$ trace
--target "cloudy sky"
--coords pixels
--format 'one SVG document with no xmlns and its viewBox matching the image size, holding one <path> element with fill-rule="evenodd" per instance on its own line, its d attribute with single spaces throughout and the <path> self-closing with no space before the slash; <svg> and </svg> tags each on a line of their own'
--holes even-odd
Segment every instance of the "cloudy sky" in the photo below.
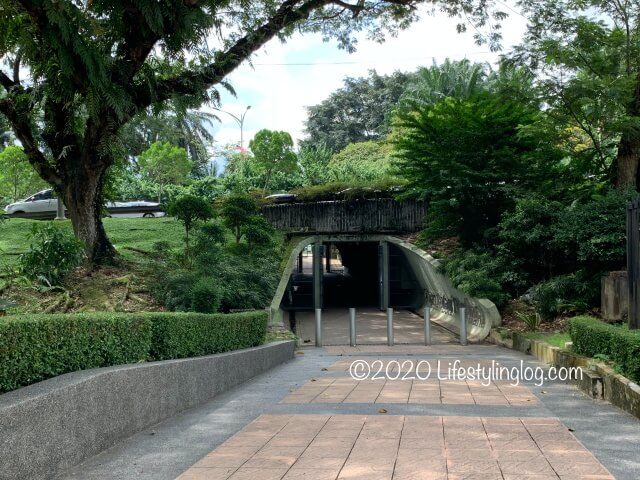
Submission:
<svg viewBox="0 0 640 480">
<path fill-rule="evenodd" d="M 305 107 L 319 103 L 335 90 L 341 87 L 343 78 L 366 76 L 369 69 L 374 69 L 382 75 L 396 71 L 414 71 L 418 66 L 430 65 L 432 61 L 441 62 L 446 58 L 457 59 L 467 58 L 472 61 L 485 62 L 495 62 L 499 54 L 489 52 L 489 47 L 474 45 L 472 27 L 467 34 L 456 34 L 456 20 L 443 15 L 425 16 L 409 29 L 400 33 L 397 38 L 390 38 L 382 44 L 361 40 L 357 52 L 350 54 L 338 49 L 334 42 L 324 43 L 318 35 L 298 35 L 284 44 L 276 40 L 268 44 L 253 58 L 253 66 L 245 64 L 235 71 L 229 78 L 237 93 L 237 98 L 223 93 L 222 109 L 239 117 L 250 104 L 251 108 L 246 114 L 244 125 L 244 147 L 259 129 L 283 130 L 289 132 L 295 140 L 302 138 L 306 113 Z M 240 132 L 238 124 L 232 117 L 223 113 L 218 113 L 222 122 L 215 127 L 215 138 L 218 145 L 239 144 Z M 525 18 L 507 9 L 510 15 L 503 25 L 504 51 L 520 41 L 526 25 Z"/>
</svg>

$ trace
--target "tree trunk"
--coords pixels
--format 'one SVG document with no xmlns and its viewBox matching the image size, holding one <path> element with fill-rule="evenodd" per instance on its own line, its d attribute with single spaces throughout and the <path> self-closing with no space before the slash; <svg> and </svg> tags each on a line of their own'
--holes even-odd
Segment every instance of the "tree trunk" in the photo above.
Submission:
<svg viewBox="0 0 640 480">
<path fill-rule="evenodd" d="M 116 252 L 105 232 L 101 217 L 103 206 L 103 179 L 107 168 L 106 166 L 80 160 L 74 163 L 74 174 L 67 176 L 68 182 L 63 187 L 63 197 L 71 219 L 75 235 L 84 243 L 87 259 L 92 265 L 105 264 L 112 264 L 115 258 Z"/>
<path fill-rule="evenodd" d="M 639 183 L 638 178 L 640 174 L 639 168 L 640 158 L 640 139 L 624 134 L 622 137 L 618 146 L 616 185 L 619 188 L 627 186 L 638 188 Z"/>
</svg>

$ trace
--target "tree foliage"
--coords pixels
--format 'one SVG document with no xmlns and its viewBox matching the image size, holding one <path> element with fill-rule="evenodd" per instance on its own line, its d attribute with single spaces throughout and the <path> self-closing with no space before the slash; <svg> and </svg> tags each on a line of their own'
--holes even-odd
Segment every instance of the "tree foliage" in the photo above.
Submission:
<svg viewBox="0 0 640 480">
<path fill-rule="evenodd" d="M 10 145 L 0 152 L 0 197 L 7 197 L 16 200 L 22 198 L 40 188 L 46 185 L 39 177 L 28 161 L 27 157 L 23 150 L 19 147 L 14 145 Z"/>
<path fill-rule="evenodd" d="M 528 0 L 523 3 L 524 10 L 530 21 L 525 41 L 510 57 L 511 61 L 529 66 L 538 76 L 537 87 L 542 100 L 549 105 L 548 114 L 555 130 L 555 137 L 566 144 L 576 168 L 584 175 L 591 175 L 594 180 L 620 186 L 627 184 L 639 186 L 640 134 L 640 55 L 638 32 L 640 15 L 638 2 L 603 2 L 598 0 L 545 2 Z"/>
<path fill-rule="evenodd" d="M 331 181 L 340 182 L 351 182 L 355 184 L 362 182 L 374 181 L 383 179 L 391 176 L 391 158 L 393 149 L 391 145 L 380 142 L 370 141 L 353 143 L 334 155 L 328 165 L 328 176 Z"/>
<path fill-rule="evenodd" d="M 428 197 L 435 209 L 431 216 L 444 221 L 450 233 L 458 234 L 466 245 L 483 242 L 485 234 L 499 223 L 502 214 L 512 208 L 516 196 L 539 190 L 553 190 L 553 173 L 560 160 L 558 153 L 539 139 L 528 134 L 522 127 L 536 123 L 541 111 L 497 94 L 482 93 L 466 99 L 447 98 L 440 102 L 409 113 L 400 113 L 397 118 L 398 133 L 395 142 L 398 152 L 398 169 L 415 193 Z"/>
<path fill-rule="evenodd" d="M 141 173 L 159 186 L 158 201 L 161 201 L 163 188 L 169 184 L 181 184 L 185 183 L 192 167 L 192 163 L 187 156 L 186 150 L 182 148 L 174 146 L 167 142 L 155 142 L 139 156 L 137 160 Z"/>
<path fill-rule="evenodd" d="M 186 195 L 176 200 L 169 205 L 167 213 L 180 221 L 185 226 L 185 233 L 186 253 L 188 258 L 190 253 L 189 248 L 190 232 L 198 221 L 206 221 L 214 217 L 214 210 L 210 203 L 203 198 L 190 195 Z"/>
<path fill-rule="evenodd" d="M 266 194 L 271 179 L 274 174 L 280 173 L 287 174 L 296 172 L 298 170 L 297 157 L 293 149 L 293 141 L 289 133 L 282 131 L 273 131 L 266 129 L 262 129 L 256 133 L 254 137 L 249 144 L 249 148 L 253 153 L 255 162 L 258 167 L 264 174 L 264 180 L 263 193 Z"/>
<path fill-rule="evenodd" d="M 348 77 L 344 79 L 344 86 L 331 94 L 327 99 L 317 105 L 308 107 L 307 112 L 308 117 L 305 123 L 306 135 L 303 145 L 317 146 L 322 145 L 328 148 L 334 153 L 342 150 L 352 143 L 381 139 L 389 130 L 389 114 L 404 91 L 409 77 L 406 73 L 396 72 L 388 76 L 382 76 L 372 69 L 368 77 L 354 78 Z"/>
<path fill-rule="evenodd" d="M 221 214 L 225 224 L 233 233 L 235 237 L 236 245 L 240 243 L 241 238 L 245 235 L 247 226 L 251 225 L 256 216 L 259 214 L 259 207 L 255 199 L 248 195 L 244 194 L 233 194 L 225 198 L 222 203 Z"/>
<path fill-rule="evenodd" d="M 454 61 L 447 58 L 441 65 L 435 62 L 429 67 L 420 68 L 410 76 L 406 87 L 402 92 L 398 100 L 397 108 L 403 111 L 408 111 L 421 107 L 435 104 L 444 99 L 450 97 L 464 99 L 485 90 L 488 74 L 490 67 L 486 64 L 472 63 L 468 60 Z"/>
<path fill-rule="evenodd" d="M 214 0 L 193 1 L 171 0 L 164 2 L 145 0 L 134 2 L 129 0 L 78 2 L 67 0 L 18 1 L 4 0 L 0 3 L 0 58 L 13 69 L 12 75 L 0 70 L 0 85 L 4 92 L 0 102 L 0 112 L 7 118 L 37 173 L 61 195 L 69 211 L 75 234 L 84 241 L 90 262 L 110 261 L 115 254 L 100 219 L 105 173 L 123 155 L 118 133 L 132 118 L 151 107 L 160 106 L 170 100 L 188 108 L 196 108 L 206 101 L 216 103 L 219 99 L 217 88 L 227 86 L 226 77 L 275 36 L 284 41 L 297 32 L 316 32 L 327 38 L 336 38 L 341 48 L 354 49 L 356 32 L 366 32 L 372 38 L 381 40 L 386 32 L 396 33 L 417 18 L 416 10 L 419 0 L 361 0 L 352 3 L 341 0 L 235 1 L 221 2 Z M 455 0 L 435 3 L 435 7 L 451 15 L 464 14 L 481 23 L 487 23 L 490 15 L 486 3 Z"/>
</svg>

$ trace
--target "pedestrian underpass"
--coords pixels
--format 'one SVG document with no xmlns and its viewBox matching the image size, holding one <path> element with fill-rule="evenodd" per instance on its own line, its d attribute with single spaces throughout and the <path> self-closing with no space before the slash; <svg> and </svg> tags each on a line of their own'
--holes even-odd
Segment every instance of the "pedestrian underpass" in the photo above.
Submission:
<svg viewBox="0 0 640 480">
<path fill-rule="evenodd" d="M 463 331 L 468 341 L 481 341 L 486 337 L 492 326 L 500 323 L 500 317 L 494 304 L 488 300 L 472 298 L 454 288 L 445 276 L 438 272 L 438 262 L 420 249 L 394 236 L 374 234 L 340 234 L 294 237 L 293 247 L 271 306 L 271 324 L 293 329 L 303 344 L 318 345 L 347 345 L 354 342 L 361 344 L 417 344 L 425 342 L 424 308 L 428 305 L 430 314 L 429 331 L 432 343 L 448 343 L 460 332 L 462 311 L 465 318 Z M 354 322 L 350 321 L 349 308 L 355 308 Z"/>
</svg>

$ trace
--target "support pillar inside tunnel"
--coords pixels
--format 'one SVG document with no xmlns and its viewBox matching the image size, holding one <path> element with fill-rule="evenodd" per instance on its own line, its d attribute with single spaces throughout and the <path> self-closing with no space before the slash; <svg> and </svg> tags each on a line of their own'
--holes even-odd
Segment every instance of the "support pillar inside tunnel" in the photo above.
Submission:
<svg viewBox="0 0 640 480">
<path fill-rule="evenodd" d="M 380 296 L 380 310 L 385 311 L 389 308 L 390 304 L 389 263 L 389 247 L 388 242 L 382 240 L 379 244 L 379 262 Z"/>
</svg>

